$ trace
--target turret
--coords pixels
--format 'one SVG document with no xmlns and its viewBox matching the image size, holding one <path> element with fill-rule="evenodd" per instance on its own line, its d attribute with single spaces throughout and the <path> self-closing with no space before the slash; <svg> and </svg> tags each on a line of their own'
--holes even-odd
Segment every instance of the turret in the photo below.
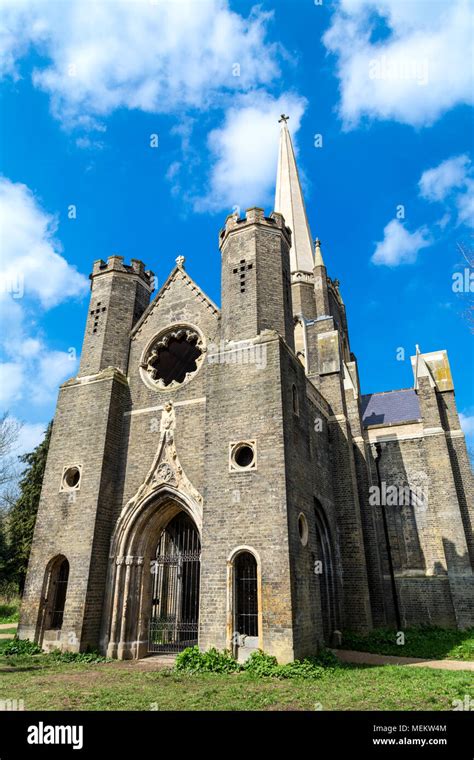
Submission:
<svg viewBox="0 0 474 760">
<path fill-rule="evenodd" d="M 290 285 L 290 270 L 289 252 L 291 241 L 291 234 L 281 214 L 274 212 L 267 218 L 261 208 L 250 208 L 243 219 L 234 214 L 227 217 L 225 226 L 220 235 L 219 240 L 222 256 L 222 322 L 224 339 L 234 341 L 253 338 L 265 330 L 274 330 L 294 348 L 292 308 Z"/>
<path fill-rule="evenodd" d="M 100 260 L 95 261 L 91 275 L 91 295 L 82 351 L 79 376 L 86 376 L 95 374 L 109 366 L 116 367 L 126 374 L 128 361 L 130 331 L 148 305 L 153 287 L 153 273 L 145 270 L 144 263 L 137 259 L 132 259 L 131 265 L 123 264 L 123 257 L 115 255 L 108 258 L 107 262 Z"/>
</svg>

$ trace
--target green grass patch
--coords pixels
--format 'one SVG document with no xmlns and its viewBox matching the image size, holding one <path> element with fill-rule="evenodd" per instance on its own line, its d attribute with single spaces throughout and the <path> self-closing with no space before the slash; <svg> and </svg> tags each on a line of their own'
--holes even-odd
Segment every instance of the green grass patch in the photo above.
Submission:
<svg viewBox="0 0 474 760">
<path fill-rule="evenodd" d="M 473 697 L 472 672 L 433 670 L 428 668 L 347 666 L 335 668 L 326 668 L 320 678 L 277 678 L 257 677 L 247 670 L 220 673 L 204 672 L 193 674 L 172 669 L 147 671 L 139 663 L 63 661 L 51 655 L 22 655 L 0 657 L 0 699 L 24 699 L 25 710 L 206 710 L 210 711 L 221 710 L 306 710 L 452 710 L 454 699 L 463 700 L 466 695 Z"/>
<path fill-rule="evenodd" d="M 20 597 L 14 598 L 8 598 L 0 596 L 0 624 L 18 622 L 19 618 Z"/>
<path fill-rule="evenodd" d="M 435 659 L 448 659 L 468 661 L 474 661 L 474 628 L 462 630 L 423 626 L 406 629 L 403 633 L 405 638 L 403 644 L 397 644 L 398 632 L 394 629 L 375 629 L 365 636 L 358 634 L 347 632 L 343 634 L 342 648 L 351 650 L 362 651 L 378 654 Z"/>
</svg>

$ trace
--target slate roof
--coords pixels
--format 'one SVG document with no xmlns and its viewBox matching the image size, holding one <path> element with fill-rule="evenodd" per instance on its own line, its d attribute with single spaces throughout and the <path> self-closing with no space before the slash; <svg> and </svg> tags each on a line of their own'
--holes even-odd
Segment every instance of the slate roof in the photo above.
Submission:
<svg viewBox="0 0 474 760">
<path fill-rule="evenodd" d="M 364 427 L 381 424 L 393 424 L 391 423 L 414 421 L 420 419 L 420 410 L 418 396 L 413 388 L 379 393 L 361 395 L 361 407 L 363 423 Z"/>
</svg>

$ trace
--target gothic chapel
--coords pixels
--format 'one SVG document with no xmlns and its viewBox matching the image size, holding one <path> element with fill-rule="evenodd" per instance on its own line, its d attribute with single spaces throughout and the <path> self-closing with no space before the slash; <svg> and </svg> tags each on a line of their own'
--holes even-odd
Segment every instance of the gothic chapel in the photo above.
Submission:
<svg viewBox="0 0 474 760">
<path fill-rule="evenodd" d="M 230 649 L 240 661 L 259 648 L 285 662 L 315 653 L 319 646 L 337 644 L 343 631 L 367 632 L 374 626 L 428 623 L 461 628 L 474 624 L 474 560 L 472 474 L 456 407 L 453 382 L 446 350 L 415 354 L 409 388 L 361 396 L 356 358 L 350 347 L 348 323 L 338 281 L 328 277 L 319 240 L 313 245 L 287 120 L 282 116 L 274 211 L 268 216 L 259 208 L 248 209 L 243 218 L 231 214 L 219 235 L 222 264 L 222 306 L 220 310 L 187 274 L 182 256 L 151 303 L 153 275 L 138 258 L 125 265 L 121 256 L 95 261 L 79 373 L 60 388 L 21 611 L 19 637 L 37 640 L 43 648 L 83 651 L 90 647 L 117 658 L 140 658 L 153 653 L 174 653 L 193 645 Z"/>
</svg>

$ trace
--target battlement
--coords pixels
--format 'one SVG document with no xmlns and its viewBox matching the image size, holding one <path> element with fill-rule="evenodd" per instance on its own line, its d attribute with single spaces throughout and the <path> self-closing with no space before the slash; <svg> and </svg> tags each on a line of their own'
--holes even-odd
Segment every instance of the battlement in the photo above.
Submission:
<svg viewBox="0 0 474 760">
<path fill-rule="evenodd" d="M 108 257 L 106 263 L 101 259 L 94 261 L 93 268 L 90 279 L 103 274 L 111 272 L 118 272 L 126 274 L 138 275 L 144 281 L 148 287 L 152 287 L 154 274 L 151 270 L 145 270 L 145 265 L 140 259 L 131 259 L 131 265 L 123 264 L 123 256 L 115 255 Z"/>
<path fill-rule="evenodd" d="M 257 207 L 246 209 L 244 218 L 235 213 L 227 216 L 224 227 L 219 234 L 219 245 L 222 246 L 228 235 L 251 225 L 257 224 L 282 230 L 287 238 L 288 245 L 291 246 L 291 232 L 290 228 L 286 226 L 284 218 L 279 212 L 272 212 L 270 216 L 266 216 L 263 209 Z"/>
</svg>

